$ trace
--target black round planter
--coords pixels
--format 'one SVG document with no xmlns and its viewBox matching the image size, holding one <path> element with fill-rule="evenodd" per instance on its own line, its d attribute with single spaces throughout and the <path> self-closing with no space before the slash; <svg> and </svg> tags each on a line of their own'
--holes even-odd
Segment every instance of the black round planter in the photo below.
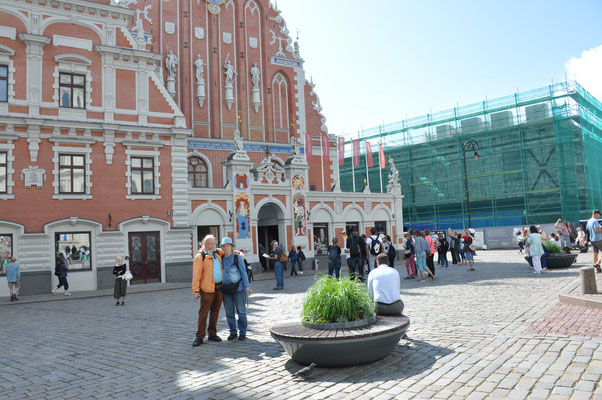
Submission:
<svg viewBox="0 0 602 400">
<path fill-rule="evenodd" d="M 348 329 L 352 329 L 359 328 L 367 326 L 374 324 L 376 318 L 376 314 L 368 318 L 356 321 L 351 321 L 335 323 L 311 323 L 306 321 L 302 321 L 301 325 L 308 328 L 325 330 Z"/>
<path fill-rule="evenodd" d="M 315 363 L 318 367 L 345 367 L 363 364 L 380 360 L 390 355 L 399 341 L 410 325 L 409 317 L 398 315 L 400 316 L 377 316 L 374 324 L 359 328 L 315 329 L 302 326 L 300 321 L 290 321 L 275 325 L 271 329 L 270 334 L 284 349 L 293 360 L 303 364 Z"/>
<path fill-rule="evenodd" d="M 546 255 L 546 263 L 548 268 L 569 268 L 572 264 L 576 262 L 577 258 L 577 254 L 550 253 Z M 525 259 L 529 264 L 531 256 L 524 256 Z"/>
</svg>

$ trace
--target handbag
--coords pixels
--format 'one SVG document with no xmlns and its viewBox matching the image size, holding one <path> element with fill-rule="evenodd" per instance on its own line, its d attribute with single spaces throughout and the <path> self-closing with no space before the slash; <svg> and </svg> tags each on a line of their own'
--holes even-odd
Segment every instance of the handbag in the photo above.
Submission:
<svg viewBox="0 0 602 400">
<path fill-rule="evenodd" d="M 242 279 L 241 279 L 236 282 L 230 283 L 224 283 L 222 286 L 222 291 L 227 294 L 235 294 L 238 290 L 239 283 L 240 283 Z"/>
<path fill-rule="evenodd" d="M 283 264 L 287 263 L 289 260 L 287 256 L 284 251 L 282 251 L 279 258 L 279 262 Z"/>
<path fill-rule="evenodd" d="M 133 276 L 132 274 L 128 269 L 123 276 L 122 280 L 123 279 L 127 281 L 131 280 L 132 278 L 133 280 Z"/>
</svg>

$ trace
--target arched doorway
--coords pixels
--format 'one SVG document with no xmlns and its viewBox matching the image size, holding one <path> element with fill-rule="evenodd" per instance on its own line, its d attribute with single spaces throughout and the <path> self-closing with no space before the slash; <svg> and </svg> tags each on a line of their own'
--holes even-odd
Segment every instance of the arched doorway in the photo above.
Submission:
<svg viewBox="0 0 602 400">
<path fill-rule="evenodd" d="M 286 229 L 284 213 L 280 206 L 274 203 L 268 202 L 261 207 L 257 215 L 257 238 L 260 261 L 263 267 L 269 269 L 273 268 L 273 263 L 267 263 L 261 252 L 262 246 L 264 250 L 268 255 L 271 251 L 270 244 L 275 239 L 286 250 Z"/>
</svg>

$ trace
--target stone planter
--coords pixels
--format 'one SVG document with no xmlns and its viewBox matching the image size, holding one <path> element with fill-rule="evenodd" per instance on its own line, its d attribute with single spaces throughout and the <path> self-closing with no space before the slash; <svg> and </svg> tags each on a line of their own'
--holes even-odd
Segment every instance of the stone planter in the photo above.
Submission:
<svg viewBox="0 0 602 400">
<path fill-rule="evenodd" d="M 569 268 L 572 264 L 576 262 L 577 258 L 577 254 L 571 254 L 556 253 L 552 254 L 548 254 L 546 257 L 546 263 L 548 268 Z M 524 256 L 525 259 L 529 264 L 531 256 Z"/>
<path fill-rule="evenodd" d="M 410 319 L 405 316 L 377 316 L 373 324 L 352 328 L 316 329 L 302 326 L 300 321 L 290 321 L 275 325 L 271 329 L 271 335 L 284 349 L 293 360 L 303 364 L 314 363 L 320 367 L 344 367 L 358 365 L 377 361 L 390 355 L 402 336 L 410 326 Z"/>
</svg>

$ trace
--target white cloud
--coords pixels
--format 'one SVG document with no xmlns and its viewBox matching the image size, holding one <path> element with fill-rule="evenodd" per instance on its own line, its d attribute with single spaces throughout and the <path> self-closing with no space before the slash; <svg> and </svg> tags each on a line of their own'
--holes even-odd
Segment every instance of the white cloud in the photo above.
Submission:
<svg viewBox="0 0 602 400">
<path fill-rule="evenodd" d="M 598 99 L 602 99 L 602 45 L 598 46 L 598 47 L 583 51 L 579 57 L 573 57 L 566 62 L 565 65 L 569 79 L 577 81 L 587 90 Z"/>
</svg>

